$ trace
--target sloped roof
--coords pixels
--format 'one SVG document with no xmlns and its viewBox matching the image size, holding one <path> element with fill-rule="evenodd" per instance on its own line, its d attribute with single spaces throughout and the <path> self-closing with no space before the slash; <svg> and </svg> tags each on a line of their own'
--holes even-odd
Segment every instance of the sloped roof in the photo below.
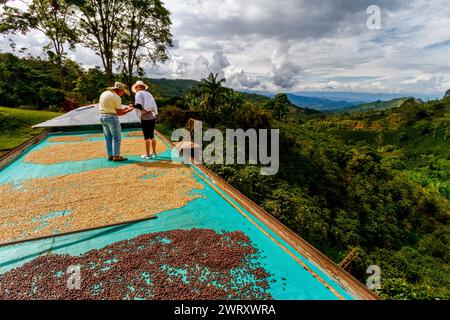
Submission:
<svg viewBox="0 0 450 320">
<path fill-rule="evenodd" d="M 62 127 L 83 126 L 96 125 L 100 125 L 99 114 L 99 104 L 95 104 L 77 108 L 65 114 L 55 118 L 33 126 L 33 128 L 45 128 Z M 140 121 L 135 112 L 131 112 L 119 118 L 122 124 L 126 124 L 139 123 Z M 127 107 L 123 105 L 122 107 Z"/>
</svg>

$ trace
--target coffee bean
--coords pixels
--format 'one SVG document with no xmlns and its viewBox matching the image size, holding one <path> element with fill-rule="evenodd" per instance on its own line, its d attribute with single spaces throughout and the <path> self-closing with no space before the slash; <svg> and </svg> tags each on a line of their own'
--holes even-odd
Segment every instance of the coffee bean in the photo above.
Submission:
<svg viewBox="0 0 450 320">
<path fill-rule="evenodd" d="M 127 299 L 182 300 L 189 299 L 271 299 L 269 281 L 271 275 L 256 260 L 260 254 L 243 232 L 217 232 L 207 229 L 193 229 L 191 230 L 176 230 L 142 235 L 132 239 L 115 243 L 98 250 L 92 250 L 81 256 L 57 255 L 52 254 L 39 257 L 0 276 L 0 299 L 68 299 L 72 300 L 83 299 L 101 299 L 116 300 Z M 69 290 L 66 285 L 68 277 L 65 270 L 72 265 L 81 265 L 82 290 Z"/>
</svg>

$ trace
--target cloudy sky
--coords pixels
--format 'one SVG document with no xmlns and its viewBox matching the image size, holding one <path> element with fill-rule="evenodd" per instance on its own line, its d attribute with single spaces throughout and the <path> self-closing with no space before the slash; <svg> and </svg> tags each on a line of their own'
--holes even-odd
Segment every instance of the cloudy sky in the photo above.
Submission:
<svg viewBox="0 0 450 320">
<path fill-rule="evenodd" d="M 411 93 L 440 93 L 450 89 L 450 8 L 448 0 L 247 0 L 165 0 L 166 4 L 172 15 L 175 46 L 170 53 L 170 61 L 165 64 L 146 68 L 148 76 L 155 77 L 199 79 L 206 76 L 210 71 L 223 73 L 227 79 L 227 85 L 237 89 L 298 92 L 305 91 L 341 91 Z M 47 40 L 35 32 L 23 37 L 16 38 L 18 46 L 27 46 L 33 54 L 39 54 Z M 367 10 L 370 5 L 378 5 L 381 10 L 381 29 L 371 31 L 367 26 L 368 15 Z M 100 64 L 100 60 L 90 51 L 80 48 L 70 55 L 81 63 L 91 66 Z M 3 40 L 0 47 L 4 52 L 9 50 L 7 41 Z"/>
</svg>

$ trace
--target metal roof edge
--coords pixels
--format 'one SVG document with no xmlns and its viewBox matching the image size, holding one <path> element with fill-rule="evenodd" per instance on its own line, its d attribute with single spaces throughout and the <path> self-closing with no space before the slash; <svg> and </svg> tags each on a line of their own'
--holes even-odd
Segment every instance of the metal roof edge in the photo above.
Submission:
<svg viewBox="0 0 450 320">
<path fill-rule="evenodd" d="M 15 160 L 26 150 L 30 147 L 40 142 L 47 137 L 49 131 L 45 131 L 40 134 L 32 138 L 21 144 L 15 148 L 8 151 L 0 157 L 0 171 L 10 164 Z"/>
<path fill-rule="evenodd" d="M 60 115 L 54 118 L 50 119 L 38 124 L 32 126 L 32 128 L 52 128 L 57 127 L 57 128 L 61 127 L 61 128 L 77 126 L 89 126 L 100 125 L 100 121 L 93 122 L 84 124 L 82 123 L 73 123 L 65 124 L 51 125 L 56 121 L 60 120 L 69 116 L 74 115 L 78 112 L 91 109 L 98 106 L 98 104 L 89 104 L 91 105 L 82 106 Z M 136 117 L 135 121 L 123 122 L 121 120 L 121 124 L 137 124 L 141 122 Z M 122 104 L 122 108 L 128 107 Z M 101 113 L 97 113 L 98 117 Z M 131 120 L 127 118 L 126 116 L 126 119 Z"/>
</svg>

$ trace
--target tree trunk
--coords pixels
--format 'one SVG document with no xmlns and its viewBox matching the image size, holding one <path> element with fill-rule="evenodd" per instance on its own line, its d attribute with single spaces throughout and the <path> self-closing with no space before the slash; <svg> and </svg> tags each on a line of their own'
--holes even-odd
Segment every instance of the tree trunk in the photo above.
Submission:
<svg viewBox="0 0 450 320">
<path fill-rule="evenodd" d="M 62 61 L 60 61 L 59 64 L 58 68 L 59 72 L 60 82 L 60 86 L 62 91 L 65 92 L 64 74 L 64 73 Z"/>
<path fill-rule="evenodd" d="M 105 70 L 108 82 L 112 84 L 114 81 L 113 69 L 112 62 L 112 55 L 108 54 L 106 57 L 106 61 Z"/>
</svg>

